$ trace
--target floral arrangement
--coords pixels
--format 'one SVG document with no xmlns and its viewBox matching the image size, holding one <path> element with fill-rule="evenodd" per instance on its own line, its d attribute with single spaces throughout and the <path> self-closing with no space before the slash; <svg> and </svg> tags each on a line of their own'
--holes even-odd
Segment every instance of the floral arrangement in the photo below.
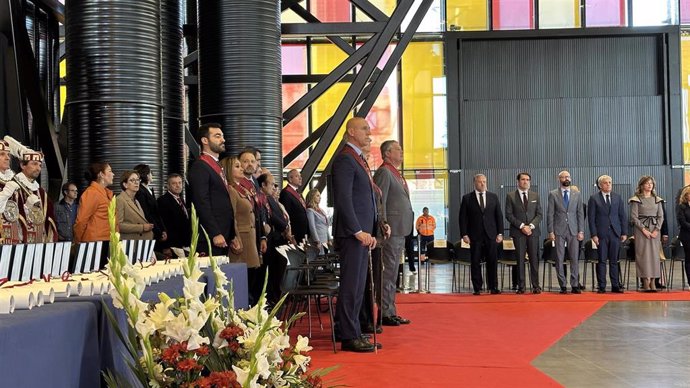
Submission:
<svg viewBox="0 0 690 388">
<path fill-rule="evenodd" d="M 282 299 L 271 311 L 267 311 L 264 293 L 255 307 L 245 311 L 234 309 L 232 287 L 227 290 L 228 280 L 214 258 L 210 256 L 210 264 L 218 286 L 217 294 L 204 298 L 205 284 L 199 281 L 201 274 L 196 251 L 198 231 L 198 220 L 195 209 L 192 209 L 192 240 L 190 254 L 182 262 L 184 277 L 183 296 L 176 299 L 160 292 L 158 303 L 147 304 L 140 299 L 145 287 L 144 280 L 130 263 L 122 247 L 115 225 L 115 198 L 109 206 L 110 238 L 110 257 L 107 272 L 113 286 L 110 293 L 115 307 L 124 311 L 128 324 L 126 337 L 119 328 L 114 314 L 106 308 L 110 319 L 133 361 L 129 363 L 136 380 L 143 387 L 322 387 L 322 375 L 329 372 L 331 368 L 307 373 L 311 358 L 308 354 L 311 348 L 306 337 L 298 336 L 296 343 L 291 345 L 287 331 L 299 314 L 284 322 L 277 319 L 276 313 L 286 298 Z M 109 387 L 131 386 L 132 382 L 109 370 L 104 376 Z"/>
</svg>

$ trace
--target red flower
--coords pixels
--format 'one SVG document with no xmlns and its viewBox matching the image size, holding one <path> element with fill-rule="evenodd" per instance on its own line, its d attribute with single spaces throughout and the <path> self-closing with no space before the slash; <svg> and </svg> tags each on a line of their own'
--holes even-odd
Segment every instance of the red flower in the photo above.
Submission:
<svg viewBox="0 0 690 388">
<path fill-rule="evenodd" d="M 186 372 L 195 370 L 199 371 L 203 369 L 203 367 L 197 363 L 194 359 L 183 359 L 177 363 L 176 367 L 179 371 Z"/>
<path fill-rule="evenodd" d="M 217 388 L 241 388 L 241 385 L 237 382 L 237 378 L 236 374 L 232 371 L 224 371 L 222 372 L 212 372 L 208 377 L 213 385 Z"/>
<path fill-rule="evenodd" d="M 197 355 L 201 356 L 205 356 L 209 354 L 210 351 L 208 346 L 204 345 L 194 351 Z"/>
<path fill-rule="evenodd" d="M 171 347 L 169 347 L 162 351 L 161 359 L 166 363 L 171 364 L 175 364 L 177 361 L 179 357 L 179 353 L 176 348 Z"/>
<path fill-rule="evenodd" d="M 239 350 L 240 346 L 240 344 L 236 341 L 229 341 L 228 343 L 228 347 L 231 351 L 236 352 Z"/>
<path fill-rule="evenodd" d="M 221 331 L 220 338 L 227 340 L 236 338 L 237 337 L 243 335 L 243 330 L 240 328 L 236 326 L 229 326 L 227 327 Z"/>
<path fill-rule="evenodd" d="M 311 375 L 307 375 L 306 378 L 307 383 L 311 385 L 311 387 L 316 388 L 322 388 L 323 384 L 322 380 L 320 376 Z"/>
</svg>

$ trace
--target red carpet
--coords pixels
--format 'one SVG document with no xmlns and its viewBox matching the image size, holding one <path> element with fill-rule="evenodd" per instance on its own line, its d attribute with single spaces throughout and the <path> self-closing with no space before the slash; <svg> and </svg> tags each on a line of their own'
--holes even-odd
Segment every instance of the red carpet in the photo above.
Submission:
<svg viewBox="0 0 690 388">
<path fill-rule="evenodd" d="M 581 295 L 561 295 L 549 292 L 539 295 L 517 295 L 511 294 L 474 296 L 467 294 L 398 295 L 399 314 L 413 320 L 411 325 L 384 328 L 384 333 L 377 336 L 384 348 L 377 354 L 359 354 L 339 351 L 333 355 L 327 322 L 321 332 L 317 327 L 311 343 L 314 348 L 312 367 L 317 368 L 339 365 L 337 370 L 327 376 L 327 385 L 344 384 L 353 387 L 548 387 L 560 385 L 530 365 L 532 360 L 609 301 L 654 300 L 690 300 L 690 292 L 660 292 L 652 295 L 633 292 L 600 295 L 588 292 Z M 306 318 L 293 333 L 306 333 Z"/>
</svg>

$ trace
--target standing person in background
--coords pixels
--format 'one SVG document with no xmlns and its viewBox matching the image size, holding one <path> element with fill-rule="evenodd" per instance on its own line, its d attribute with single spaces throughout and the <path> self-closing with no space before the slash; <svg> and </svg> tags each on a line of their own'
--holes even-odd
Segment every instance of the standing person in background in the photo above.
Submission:
<svg viewBox="0 0 690 388">
<path fill-rule="evenodd" d="M 497 272 L 497 247 L 503 240 L 503 217 L 497 194 L 487 191 L 487 180 L 485 175 L 477 173 L 474 177 L 474 190 L 462 197 L 459 219 L 461 235 L 464 242 L 470 245 L 471 267 L 471 277 L 474 290 L 473 295 L 479 295 L 483 285 L 481 266 L 481 259 L 486 258 L 487 285 L 491 294 L 498 294 L 502 292 L 498 289 Z"/>
<path fill-rule="evenodd" d="M 540 230 L 539 225 L 542 219 L 543 215 L 539 194 L 530 190 L 531 182 L 530 173 L 522 172 L 516 176 L 518 189 L 506 195 L 505 216 L 510 225 L 510 235 L 513 239 L 516 248 L 518 267 L 517 275 L 518 294 L 525 294 L 525 262 L 528 254 L 529 259 L 531 288 L 534 294 L 541 293 L 538 270 L 539 260 Z"/>
<path fill-rule="evenodd" d="M 403 160 L 403 150 L 397 141 L 387 140 L 381 144 L 380 149 L 384 162 L 372 177 L 382 193 L 380 219 L 386 221 L 390 231 L 390 237 L 384 241 L 382 248 L 383 273 L 382 282 L 382 324 L 386 326 L 398 326 L 402 324 L 409 324 L 411 320 L 398 316 L 395 302 L 396 282 L 401 255 L 404 248 L 404 239 L 411 231 L 414 217 L 409 194 L 409 189 L 406 181 L 398 169 L 401 165 Z"/>
<path fill-rule="evenodd" d="M 320 206 L 321 195 L 318 189 L 311 189 L 307 195 L 306 199 L 307 209 L 307 216 L 309 227 L 309 232 L 310 242 L 317 245 L 319 249 L 319 254 L 324 254 L 324 244 L 330 247 L 331 241 L 329 232 L 330 222 L 328 217 L 324 210 Z"/>
<path fill-rule="evenodd" d="M 596 180 L 600 191 L 591 195 L 588 204 L 588 221 L 593 243 L 597 245 L 599 260 L 597 265 L 598 293 L 606 293 L 606 276 L 607 262 L 609 269 L 609 275 L 611 282 L 611 291 L 615 293 L 624 293 L 620 285 L 620 273 L 618 264 L 620 244 L 627 239 L 626 230 L 628 223 L 623 201 L 619 194 L 612 192 L 613 186 L 611 176 L 603 175 Z"/>
<path fill-rule="evenodd" d="M 415 228 L 420 238 L 419 240 L 421 245 L 418 250 L 420 253 L 420 261 L 422 262 L 426 260 L 426 245 L 430 242 L 434 242 L 434 232 L 436 228 L 436 221 L 434 217 L 430 215 L 428 207 L 423 207 L 423 213 L 416 221 Z M 410 265 L 410 270 L 414 272 L 414 265 L 412 261 Z"/>
<path fill-rule="evenodd" d="M 154 225 L 153 231 L 155 240 L 156 240 L 160 243 L 165 243 L 167 239 L 167 232 L 166 227 L 160 215 L 156 199 L 154 190 L 152 186 L 154 178 L 151 168 L 146 164 L 140 164 L 134 167 L 134 169 L 139 175 L 141 181 L 139 189 L 136 194 L 136 198 L 144 212 L 145 218 Z"/>
<path fill-rule="evenodd" d="M 84 177 L 91 183 L 82 194 L 80 199 L 79 208 L 73 229 L 74 231 L 73 240 L 75 243 L 96 241 L 108 241 L 110 237 L 110 232 L 108 218 L 108 208 L 113 196 L 113 192 L 107 187 L 113 184 L 114 176 L 109 163 L 91 163 Z"/>
<path fill-rule="evenodd" d="M 660 228 L 664 221 L 663 206 L 663 199 L 657 196 L 655 190 L 655 182 L 652 176 L 642 176 L 638 183 L 635 195 L 628 200 L 630 207 L 630 220 L 633 225 L 633 230 L 635 249 L 635 261 L 638 275 L 643 281 L 643 292 L 656 292 L 657 288 L 654 280 L 660 277 L 660 268 L 661 236 Z"/>
<path fill-rule="evenodd" d="M 55 206 L 56 221 L 59 241 L 73 241 L 73 227 L 76 220 L 78 209 L 78 204 L 76 200 L 78 196 L 78 190 L 76 184 L 69 182 L 62 185 L 62 191 L 63 197 Z"/>
<path fill-rule="evenodd" d="M 0 244 L 16 244 L 20 242 L 20 230 L 18 216 L 18 210 L 16 207 L 9 209 L 6 208 L 8 197 L 4 201 L 0 200 L 0 218 L 2 229 L 0 239 Z M 0 193 L 7 183 L 11 181 L 15 174 L 10 167 L 11 156 L 9 143 L 4 140 L 0 140 Z M 4 197 L 0 194 L 0 198 Z"/>
<path fill-rule="evenodd" d="M 171 249 L 173 247 L 178 248 L 189 247 L 191 242 L 191 228 L 190 211 L 182 195 L 183 187 L 183 179 L 180 174 L 174 173 L 168 176 L 167 183 L 167 192 L 157 198 L 158 210 L 164 225 L 166 225 L 167 233 L 167 239 L 162 245 L 162 252 L 169 257 L 175 256 Z"/>
<path fill-rule="evenodd" d="M 288 183 L 280 193 L 280 201 L 291 216 L 291 223 L 293 235 L 299 244 L 309 235 L 309 223 L 307 217 L 307 206 L 305 201 L 299 191 L 302 185 L 302 178 L 300 173 L 295 169 L 288 171 L 287 178 Z"/>
<path fill-rule="evenodd" d="M 267 208 L 268 220 L 271 230 L 267 237 L 268 248 L 264 256 L 264 264 L 268 271 L 268 282 L 266 286 L 266 293 L 269 304 L 274 305 L 279 301 L 282 295 L 282 282 L 287 266 L 287 262 L 275 248 L 287 244 L 289 240 L 288 220 L 274 196 L 274 191 L 277 189 L 274 176 L 268 172 L 260 175 L 257 179 L 263 192 L 267 199 Z"/>
<path fill-rule="evenodd" d="M 571 177 L 569 171 L 561 171 L 558 176 L 560 188 L 553 190 L 549 193 L 547 213 L 547 223 L 548 239 L 556 243 L 556 272 L 562 295 L 567 293 L 567 282 L 564 271 L 564 264 L 566 249 L 571 260 L 570 265 L 571 273 L 570 282 L 573 294 L 581 294 L 578 277 L 579 271 L 579 244 L 584 238 L 584 208 L 581 194 L 571 183 Z"/>
<path fill-rule="evenodd" d="M 686 186 L 682 190 L 678 200 L 678 205 L 676 209 L 676 216 L 680 229 L 678 237 L 682 244 L 686 260 L 684 262 L 686 276 L 686 280 L 690 282 L 690 260 L 686 259 L 690 257 L 690 186 Z"/>
<path fill-rule="evenodd" d="M 151 240 L 154 236 L 153 231 L 154 225 L 150 221 L 146 219 L 144 212 L 136 198 L 136 194 L 140 187 L 140 177 L 135 170 L 127 170 L 121 175 L 120 183 L 122 191 L 117 197 L 116 205 L 117 211 L 117 220 L 122 240 Z"/>
</svg>

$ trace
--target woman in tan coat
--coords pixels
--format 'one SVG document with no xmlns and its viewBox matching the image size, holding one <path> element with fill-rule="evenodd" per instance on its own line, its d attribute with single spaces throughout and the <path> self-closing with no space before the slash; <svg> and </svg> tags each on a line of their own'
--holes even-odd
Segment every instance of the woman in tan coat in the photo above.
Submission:
<svg viewBox="0 0 690 388">
<path fill-rule="evenodd" d="M 121 177 L 120 184 L 123 192 L 118 195 L 116 200 L 117 220 L 121 236 L 121 240 L 153 240 L 153 225 L 145 218 L 143 210 L 139 204 L 135 199 L 136 194 L 139 189 L 140 182 L 140 178 L 137 171 L 129 170 L 124 172 Z"/>
<path fill-rule="evenodd" d="M 227 157 L 222 160 L 221 164 L 225 171 L 228 182 L 231 203 L 233 208 L 236 226 L 236 231 L 242 242 L 243 250 L 241 254 L 230 253 L 229 257 L 231 262 L 242 262 L 246 263 L 248 268 L 257 268 L 261 266 L 261 262 L 257 248 L 257 234 L 255 228 L 255 218 L 252 194 L 238 183 L 243 176 L 243 172 L 239 160 L 235 157 Z"/>
</svg>

